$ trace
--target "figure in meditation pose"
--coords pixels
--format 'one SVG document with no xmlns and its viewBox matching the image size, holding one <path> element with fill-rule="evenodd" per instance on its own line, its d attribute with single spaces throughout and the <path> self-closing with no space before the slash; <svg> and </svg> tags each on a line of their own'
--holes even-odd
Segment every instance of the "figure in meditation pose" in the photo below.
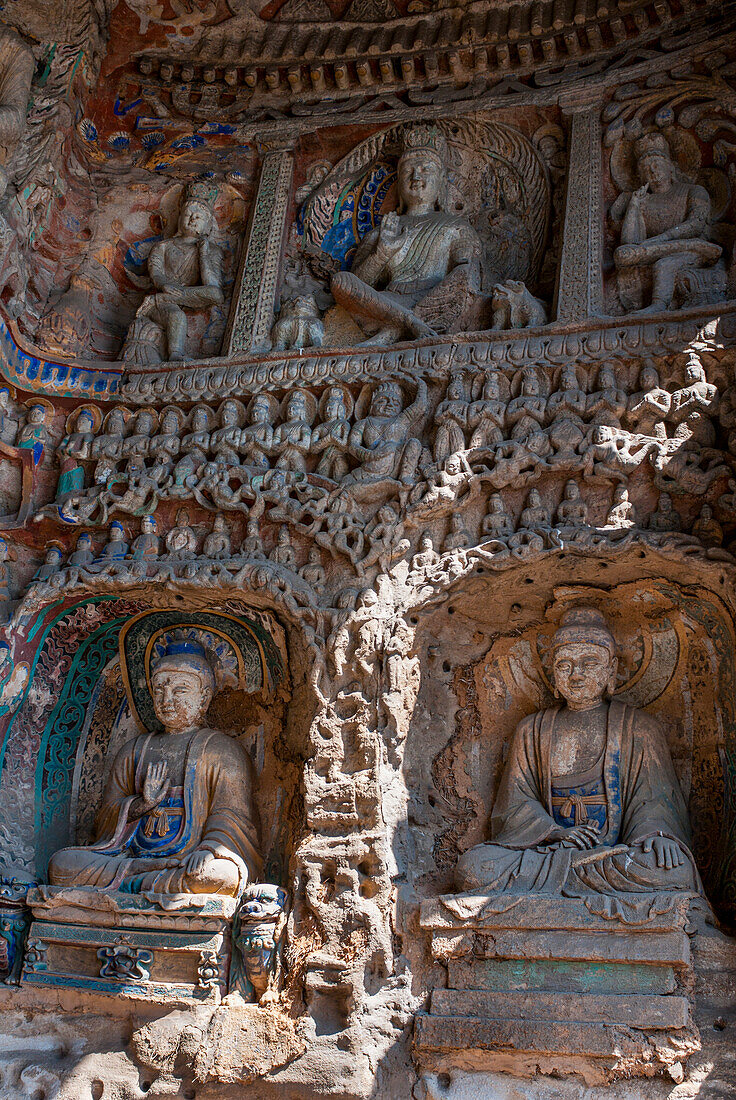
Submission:
<svg viewBox="0 0 736 1100">
<path fill-rule="evenodd" d="M 151 690 L 155 714 L 164 729 L 160 732 L 146 732 L 124 744 L 115 758 L 96 823 L 97 840 L 92 846 L 61 849 L 50 859 L 49 880 L 52 885 L 92 887 L 133 893 L 238 895 L 260 872 L 249 757 L 236 740 L 206 726 L 205 717 L 216 690 L 214 671 L 199 643 L 174 636 L 161 657 L 152 665 Z"/>
<path fill-rule="evenodd" d="M 635 142 L 634 153 L 641 185 L 628 199 L 622 221 L 620 243 L 614 254 L 614 262 L 618 271 L 618 293 L 625 308 L 636 311 L 642 303 L 642 290 L 646 273 L 651 272 L 651 301 L 645 312 L 657 312 L 673 308 L 678 274 L 713 264 L 721 254 L 721 246 L 706 239 L 711 212 L 709 194 L 702 186 L 691 183 L 680 174 L 673 162 L 666 136 L 652 132 Z M 620 200 L 612 210 L 612 217 L 620 216 Z"/>
<path fill-rule="evenodd" d="M 187 331 L 187 311 L 207 310 L 223 302 L 222 249 L 213 239 L 215 220 L 213 209 L 217 194 L 216 189 L 204 181 L 194 181 L 187 186 L 175 237 L 155 243 L 148 257 L 148 272 L 155 290 L 144 299 L 128 334 L 122 353 L 122 359 L 144 365 L 151 365 L 164 360 L 184 360 Z"/>
<path fill-rule="evenodd" d="M 404 337 L 422 337 L 455 330 L 470 295 L 479 287 L 480 238 L 465 218 L 445 212 L 447 147 L 444 137 L 434 126 L 418 126 L 405 130 L 397 171 L 400 211 L 386 214 L 378 227 L 366 234 L 356 252 L 351 271 L 335 274 L 331 287 L 335 300 L 364 324 L 367 332 L 372 332 L 368 344 L 389 345 Z"/>
<path fill-rule="evenodd" d="M 602 614 L 591 607 L 577 607 L 566 612 L 552 642 L 552 665 L 555 690 L 564 702 L 527 717 L 517 727 L 491 816 L 491 843 L 478 845 L 461 856 L 455 876 L 460 889 L 480 893 L 551 893 L 566 896 L 640 894 L 674 890 L 700 892 L 699 877 L 691 856 L 688 816 L 664 734 L 658 723 L 643 711 L 609 698 L 616 685 L 617 662 L 615 641 Z"/>
</svg>

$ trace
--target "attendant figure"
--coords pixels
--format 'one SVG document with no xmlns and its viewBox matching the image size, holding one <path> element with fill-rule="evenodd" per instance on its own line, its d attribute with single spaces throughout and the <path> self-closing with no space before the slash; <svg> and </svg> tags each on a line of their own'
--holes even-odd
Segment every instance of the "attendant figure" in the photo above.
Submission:
<svg viewBox="0 0 736 1100">
<path fill-rule="evenodd" d="M 40 399 L 33 399 L 28 405 L 28 413 L 26 422 L 18 433 L 17 448 L 23 450 L 32 450 L 34 466 L 41 462 L 44 453 L 44 449 L 50 444 L 51 437 L 48 425 L 53 417 L 53 407 L 50 402 Z"/>
<path fill-rule="evenodd" d="M 212 531 L 205 537 L 203 548 L 203 557 L 213 560 L 224 560 L 231 557 L 231 539 L 227 527 L 225 516 L 221 513 L 217 513 L 214 518 Z"/>
<path fill-rule="evenodd" d="M 694 537 L 698 538 L 703 545 L 710 548 L 720 547 L 724 539 L 724 534 L 722 526 L 715 518 L 710 505 L 704 504 L 697 519 L 693 525 L 691 533 Z"/>
<path fill-rule="evenodd" d="M 132 545 L 132 561 L 141 562 L 156 560 L 159 556 L 160 550 L 160 539 L 157 533 L 157 524 L 154 515 L 147 515 L 142 517 L 141 524 L 141 533 L 137 536 Z"/>
<path fill-rule="evenodd" d="M 176 523 L 166 536 L 165 544 L 169 557 L 176 561 L 193 560 L 197 555 L 196 536 L 189 524 L 189 514 L 186 509 L 180 508 L 176 517 Z"/>
<path fill-rule="evenodd" d="M 87 568 L 94 563 L 95 557 L 92 547 L 92 539 L 90 534 L 86 532 L 81 532 L 77 537 L 75 549 L 69 557 L 67 565 L 82 568 Z"/>
</svg>

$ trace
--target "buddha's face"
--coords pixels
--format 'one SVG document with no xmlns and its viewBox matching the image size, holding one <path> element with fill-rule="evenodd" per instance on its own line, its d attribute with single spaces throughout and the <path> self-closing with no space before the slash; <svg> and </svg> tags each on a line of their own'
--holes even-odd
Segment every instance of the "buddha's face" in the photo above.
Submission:
<svg viewBox="0 0 736 1100">
<path fill-rule="evenodd" d="M 140 435 L 149 435 L 153 427 L 153 420 L 150 414 L 146 412 L 140 412 L 136 419 L 136 433 Z"/>
<path fill-rule="evenodd" d="M 287 413 L 288 418 L 294 420 L 301 420 L 305 419 L 306 411 L 306 402 L 303 394 L 294 394 L 289 402 Z"/>
<path fill-rule="evenodd" d="M 88 551 L 91 546 L 91 540 L 89 535 L 84 534 L 80 535 L 77 541 L 76 546 L 77 551 Z"/>
<path fill-rule="evenodd" d="M 528 376 L 524 378 L 522 386 L 522 394 L 529 396 L 537 396 L 539 392 L 539 386 L 535 376 Z"/>
<path fill-rule="evenodd" d="M 341 419 L 345 417 L 345 409 L 343 396 L 340 390 L 332 390 L 329 395 L 326 406 L 326 419 Z"/>
<path fill-rule="evenodd" d="M 170 412 L 165 415 L 161 428 L 161 433 L 167 435 L 176 434 L 178 430 L 178 418 L 176 414 L 172 412 Z"/>
<path fill-rule="evenodd" d="M 450 382 L 447 389 L 447 398 L 453 400 L 461 400 L 464 396 L 464 385 L 462 379 L 458 378 L 454 378 Z"/>
<path fill-rule="evenodd" d="M 486 400 L 498 400 L 500 392 L 499 382 L 496 377 L 492 377 L 485 383 L 483 393 Z"/>
<path fill-rule="evenodd" d="M 212 696 L 210 691 L 196 672 L 185 669 L 163 668 L 153 674 L 151 685 L 153 703 L 156 716 L 168 732 L 183 732 L 194 728 L 200 724 L 209 706 Z"/>
<path fill-rule="evenodd" d="M 144 517 L 142 524 L 142 529 L 144 533 L 149 534 L 154 533 L 156 529 L 156 525 L 155 520 L 151 517 Z"/>
<path fill-rule="evenodd" d="M 602 700 L 607 691 L 611 691 L 615 685 L 615 679 L 617 660 L 606 647 L 586 642 L 576 642 L 560 646 L 554 654 L 553 663 L 553 673 L 555 688 L 574 709 L 583 709 L 594 706 Z"/>
<path fill-rule="evenodd" d="M 663 156 L 659 155 L 654 156 L 650 155 L 641 159 L 638 166 L 639 175 L 643 184 L 648 184 L 653 191 L 660 191 L 668 189 L 672 182 L 673 167 L 670 161 Z"/>
<path fill-rule="evenodd" d="M 264 424 L 270 422 L 270 407 L 268 402 L 263 399 L 256 399 L 253 405 L 251 419 L 253 424 Z"/>
<path fill-rule="evenodd" d="M 441 165 L 435 158 L 419 151 L 403 154 L 398 163 L 398 182 L 399 194 L 409 210 L 418 205 L 436 206 L 444 183 L 444 173 Z"/>
<path fill-rule="evenodd" d="M 537 490 L 531 490 L 529 494 L 528 501 L 528 505 L 533 508 L 539 508 L 541 505 L 541 496 Z"/>
<path fill-rule="evenodd" d="M 189 202 L 184 205 L 179 220 L 179 228 L 182 233 L 197 237 L 205 236 L 209 231 L 211 224 L 211 216 L 208 210 L 198 203 Z"/>
<path fill-rule="evenodd" d="M 226 402 L 221 409 L 221 423 L 223 427 L 227 427 L 235 425 L 237 422 L 237 410 L 236 406 L 229 402 Z"/>
<path fill-rule="evenodd" d="M 648 391 L 658 387 L 659 385 L 659 377 L 657 371 L 653 368 L 646 368 L 641 371 L 640 378 L 640 383 L 643 390 Z"/>
<path fill-rule="evenodd" d="M 30 410 L 29 419 L 32 424 L 37 425 L 43 424 L 45 420 L 45 409 L 41 406 L 33 406 Z"/>
<path fill-rule="evenodd" d="M 573 501 L 579 499 L 579 490 L 577 484 L 573 482 L 569 482 L 566 487 L 565 494 L 567 501 Z"/>
<path fill-rule="evenodd" d="M 206 430 L 208 426 L 208 412 L 204 409 L 197 409 L 194 413 L 192 420 L 193 431 L 198 432 Z"/>
</svg>

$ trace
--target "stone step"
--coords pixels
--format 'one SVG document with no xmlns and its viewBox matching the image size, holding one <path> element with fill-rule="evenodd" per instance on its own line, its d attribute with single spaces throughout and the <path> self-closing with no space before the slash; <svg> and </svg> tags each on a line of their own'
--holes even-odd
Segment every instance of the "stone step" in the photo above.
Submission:
<svg viewBox="0 0 736 1100">
<path fill-rule="evenodd" d="M 448 958 L 448 986 L 460 990 L 475 989 L 495 991 L 534 991 L 585 993 L 620 993 L 670 994 L 675 991 L 677 984 L 672 966 L 634 963 L 573 961 L 543 959 L 533 960 Z"/>
<path fill-rule="evenodd" d="M 605 932 L 589 932 L 535 931 L 526 930 L 501 930 L 488 934 L 481 932 L 475 933 L 474 952 L 481 958 L 573 960 L 600 962 L 667 964 L 677 966 L 688 966 L 691 959 L 690 941 L 686 933 L 674 932 L 657 935 L 644 934 L 637 930 L 630 932 L 609 931 Z"/>
<path fill-rule="evenodd" d="M 535 992 L 496 992 L 469 990 L 438 989 L 432 992 L 430 1006 L 431 1016 L 508 1020 L 599 1023 L 654 1030 L 677 1029 L 687 1026 L 689 1018 L 689 1002 L 684 996 L 555 993 Z"/>
<path fill-rule="evenodd" d="M 620 1026 L 597 1023 L 581 1023 L 529 1020 L 509 1020 L 472 1017 L 467 1018 L 427 1015 L 415 1017 L 414 1045 L 418 1053 L 432 1052 L 452 1054 L 462 1051 L 465 1059 L 474 1051 L 540 1053 L 623 1059 L 629 1057 L 640 1058 L 646 1039 L 640 1033 L 630 1032 Z"/>
</svg>

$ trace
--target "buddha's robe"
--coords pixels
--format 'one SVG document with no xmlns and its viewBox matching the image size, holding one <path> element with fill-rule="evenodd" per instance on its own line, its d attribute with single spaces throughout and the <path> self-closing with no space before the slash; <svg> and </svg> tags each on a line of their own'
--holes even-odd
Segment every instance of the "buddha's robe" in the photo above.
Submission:
<svg viewBox="0 0 736 1100">
<path fill-rule="evenodd" d="M 147 751 L 154 734 L 146 733 L 126 743 L 116 756 L 96 823 L 97 841 L 91 846 L 62 849 L 51 858 L 48 881 L 59 886 L 83 886 L 145 894 L 218 893 L 237 896 L 248 881 L 257 880 L 261 869 L 253 804 L 251 768 L 247 754 L 236 741 L 219 731 L 204 729 L 190 735 L 185 756 L 182 787 L 171 787 L 162 803 L 138 819 L 128 822 L 128 807 L 141 792 L 148 762 Z M 216 858 L 203 875 L 193 876 L 187 873 L 184 864 L 195 850 L 206 850 Z"/>
<path fill-rule="evenodd" d="M 579 776 L 552 776 L 550 761 L 555 722 L 560 708 L 550 708 L 526 718 L 518 725 L 491 818 L 491 843 L 479 845 L 463 854 L 457 866 L 457 882 L 460 889 L 486 895 L 501 893 L 541 893 L 577 897 L 593 894 L 650 893 L 675 890 L 700 892 L 700 882 L 690 850 L 690 834 L 687 811 L 661 726 L 643 711 L 613 700 L 608 708 L 606 746 L 598 766 Z M 600 844 L 584 852 L 548 839 L 556 828 L 585 822 L 598 821 Z M 643 842 L 657 835 L 675 840 L 685 856 L 683 866 L 670 869 L 657 866 L 655 852 L 644 853 Z"/>
</svg>

